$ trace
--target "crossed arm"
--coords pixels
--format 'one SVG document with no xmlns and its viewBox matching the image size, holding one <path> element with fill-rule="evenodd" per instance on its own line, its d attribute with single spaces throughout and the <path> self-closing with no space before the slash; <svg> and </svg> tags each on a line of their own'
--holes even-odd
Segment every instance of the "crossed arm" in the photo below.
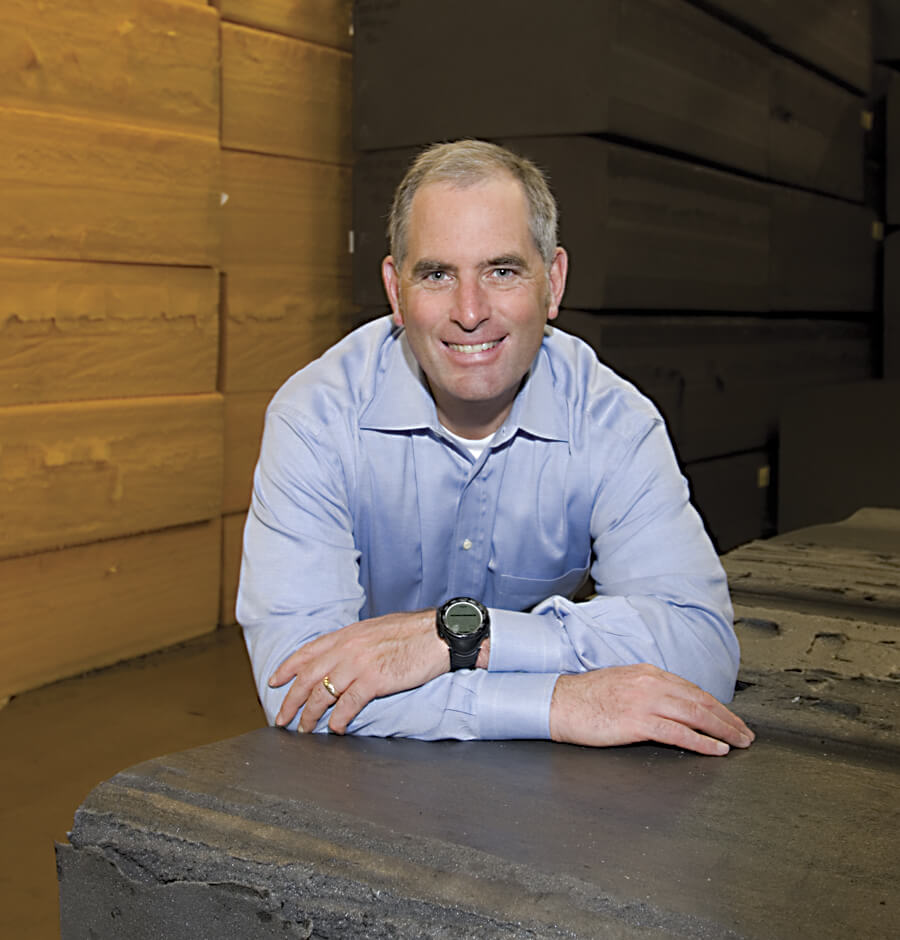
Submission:
<svg viewBox="0 0 900 940">
<path fill-rule="evenodd" d="M 550 733 L 553 740 L 585 745 L 606 746 L 652 740 L 709 755 L 727 754 L 729 746 L 748 747 L 754 736 L 744 722 L 708 693 L 688 681 L 647 663 L 594 670 L 557 678 L 550 707 Z M 433 609 L 363 620 L 312 641 L 282 663 L 269 680 L 273 687 L 292 682 L 275 722 L 286 726 L 302 706 L 299 731 L 312 731 L 330 706 L 334 707 L 327 726 L 341 734 L 362 708 L 374 699 L 423 685 L 449 669 L 447 645 L 436 634 Z M 326 675 L 340 695 L 336 701 L 320 679 Z M 482 647 L 481 663 L 490 658 Z"/>
<path fill-rule="evenodd" d="M 751 730 L 716 698 L 730 698 L 735 648 L 728 646 L 729 625 L 723 627 L 724 581 L 718 586 L 716 603 L 710 602 L 708 585 L 694 589 L 691 578 L 680 578 L 688 596 L 676 592 L 665 572 L 649 572 L 646 578 L 605 582 L 608 595 L 580 605 L 553 597 L 529 615 L 495 610 L 494 648 L 484 647 L 475 671 L 448 675 L 448 648 L 436 634 L 434 610 L 400 612 L 349 623 L 362 601 L 353 559 L 356 551 L 348 518 L 342 516 L 340 494 L 333 490 L 309 493 L 308 506 L 329 506 L 328 519 L 303 516 L 303 535 L 286 522 L 277 502 L 296 490 L 296 481 L 268 480 L 262 474 L 248 525 L 251 537 L 277 541 L 272 556 L 293 559 L 271 571 L 257 558 L 256 598 L 276 596 L 265 619 L 242 618 L 250 647 L 265 634 L 281 639 L 260 642 L 254 662 L 261 694 L 275 703 L 269 713 L 278 724 L 308 731 L 326 726 L 332 731 L 361 730 L 364 717 L 370 733 L 413 733 L 419 736 L 448 737 L 444 717 L 466 696 L 478 706 L 483 697 L 521 697 L 532 713 L 545 708 L 543 729 L 524 736 L 549 736 L 555 740 L 598 746 L 653 740 L 708 754 L 725 754 L 730 746 L 745 747 L 754 739 Z M 691 540 L 679 510 L 674 523 L 660 528 L 645 504 L 615 522 L 614 558 L 597 561 L 606 576 L 642 568 L 622 554 L 647 552 L 648 538 L 684 540 L 685 571 L 698 569 L 687 561 Z M 348 600 L 301 610 L 284 591 L 298 572 L 314 567 L 341 581 L 318 585 L 324 595 Z M 291 460 L 292 466 L 317 466 L 317 454 L 311 447 Z M 400 715 L 412 715 L 413 732 L 391 723 Z M 526 635 L 543 637 L 538 650 L 524 651 Z M 465 736 L 493 736 L 476 721 Z M 609 520 L 595 519 L 591 526 L 602 532 L 612 527 Z M 627 494 L 609 494 L 614 505 L 627 505 Z M 337 702 L 322 681 L 326 675 L 339 695 Z"/>
</svg>

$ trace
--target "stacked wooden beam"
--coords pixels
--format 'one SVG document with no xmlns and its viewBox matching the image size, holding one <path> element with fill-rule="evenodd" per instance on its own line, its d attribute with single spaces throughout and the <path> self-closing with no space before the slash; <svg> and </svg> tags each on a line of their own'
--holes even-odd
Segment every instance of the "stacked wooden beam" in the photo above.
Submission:
<svg viewBox="0 0 900 940">
<path fill-rule="evenodd" d="M 337 336 L 350 293 L 344 262 L 349 224 L 349 1 L 221 0 L 220 11 L 199 0 L 122 0 L 113 7 L 84 0 L 10 1 L 0 11 L 0 191 L 0 576 L 4 599 L 0 622 L 0 700 L 25 688 L 201 634 L 232 616 L 241 511 L 246 509 L 264 402 L 278 384 Z"/>
<path fill-rule="evenodd" d="M 354 177 L 354 299 L 372 315 L 383 307 L 377 264 L 385 250 L 384 216 L 392 190 L 416 149 L 432 141 L 469 136 L 491 138 L 531 157 L 547 171 L 561 208 L 561 240 L 571 255 L 570 279 L 559 325 L 589 339 L 604 359 L 660 399 L 696 496 L 721 550 L 774 530 L 774 498 L 767 493 L 782 401 L 798 386 L 869 378 L 873 375 L 878 213 L 866 201 L 863 167 L 871 68 L 871 25 L 866 4 L 817 0 L 787 6 L 738 0 L 703 3 L 680 0 L 563 0 L 548 17 L 545 4 L 496 0 L 428 6 L 428 29 L 440 42 L 417 41 L 421 18 L 413 1 L 356 0 L 354 131 L 359 155 Z"/>
<path fill-rule="evenodd" d="M 222 323 L 223 335 L 220 386 L 224 394 L 225 434 L 223 571 L 220 621 L 233 624 L 244 516 L 249 503 L 253 469 L 257 458 L 265 406 L 282 381 L 330 346 L 345 330 L 344 318 L 351 305 L 348 242 L 350 223 L 350 181 L 351 9 L 349 0 L 292 2 L 220 0 L 222 22 L 222 148 L 224 191 Z"/>
<path fill-rule="evenodd" d="M 204 5 L 166 0 L 119 3 L 114 14 L 89 3 L 13 1 L 0 13 L 0 58 L 13 65 L 0 89 L 0 405 L 0 573 L 5 601 L 0 621 L 0 695 L 211 630 L 217 625 L 219 516 L 222 472 L 222 400 L 216 389 L 218 326 L 216 268 L 219 264 L 218 16 Z"/>
</svg>

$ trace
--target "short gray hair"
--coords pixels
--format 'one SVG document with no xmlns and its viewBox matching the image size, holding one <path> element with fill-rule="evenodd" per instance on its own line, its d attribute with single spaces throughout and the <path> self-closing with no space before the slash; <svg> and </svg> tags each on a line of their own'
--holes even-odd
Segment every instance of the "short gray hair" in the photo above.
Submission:
<svg viewBox="0 0 900 940">
<path fill-rule="evenodd" d="M 414 196 L 421 186 L 434 182 L 447 182 L 464 187 L 507 173 L 522 185 L 529 208 L 529 227 L 536 246 L 546 267 L 553 261 L 557 244 L 557 206 L 542 171 L 531 161 L 497 145 L 479 140 L 466 139 L 448 143 L 436 144 L 421 152 L 411 165 L 396 191 L 390 212 L 387 231 L 391 253 L 397 266 L 402 266 L 406 254 L 409 217 Z"/>
</svg>

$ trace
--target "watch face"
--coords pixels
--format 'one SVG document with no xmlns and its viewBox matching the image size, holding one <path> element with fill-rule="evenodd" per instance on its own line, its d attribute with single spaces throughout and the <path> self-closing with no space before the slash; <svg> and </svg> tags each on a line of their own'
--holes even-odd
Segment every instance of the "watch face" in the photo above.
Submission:
<svg viewBox="0 0 900 940">
<path fill-rule="evenodd" d="M 483 620 L 481 612 L 476 606 L 467 601 L 459 601 L 450 605 L 445 612 L 443 618 L 446 628 L 456 635 L 465 635 L 477 632 L 483 626 Z"/>
</svg>

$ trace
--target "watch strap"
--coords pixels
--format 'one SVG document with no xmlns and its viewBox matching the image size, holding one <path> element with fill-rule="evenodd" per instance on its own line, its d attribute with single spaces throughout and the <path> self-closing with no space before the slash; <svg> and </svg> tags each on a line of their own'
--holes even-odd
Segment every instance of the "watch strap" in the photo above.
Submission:
<svg viewBox="0 0 900 940">
<path fill-rule="evenodd" d="M 453 671 L 461 669 L 474 669 L 481 647 L 481 641 L 474 648 L 466 652 L 460 652 L 449 646 L 450 669 Z"/>
</svg>

